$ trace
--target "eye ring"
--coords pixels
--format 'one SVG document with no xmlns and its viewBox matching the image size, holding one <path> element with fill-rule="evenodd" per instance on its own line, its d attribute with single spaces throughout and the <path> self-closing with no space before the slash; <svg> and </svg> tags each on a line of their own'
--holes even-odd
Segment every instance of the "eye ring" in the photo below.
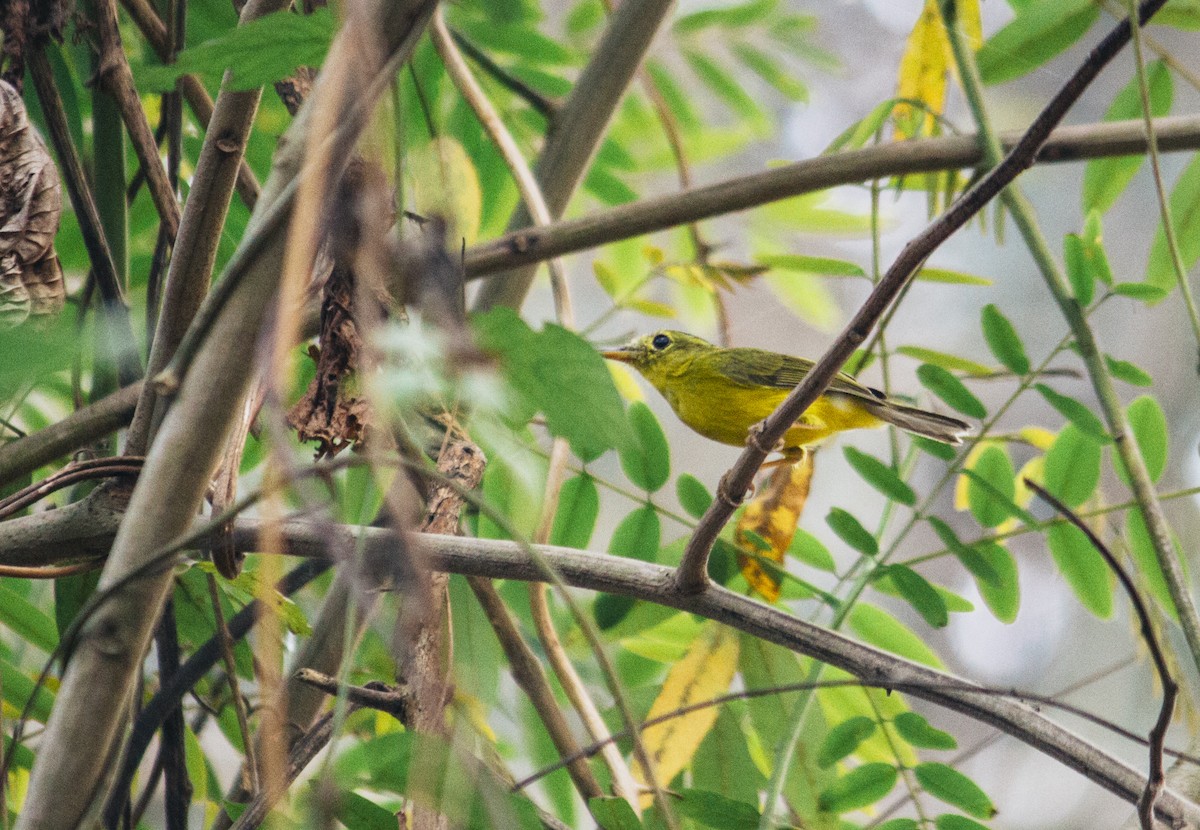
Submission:
<svg viewBox="0 0 1200 830">
<path fill-rule="evenodd" d="M 651 344 L 655 349 L 661 351 L 668 347 L 672 342 L 670 337 L 667 334 L 659 333 L 652 339 Z"/>
</svg>

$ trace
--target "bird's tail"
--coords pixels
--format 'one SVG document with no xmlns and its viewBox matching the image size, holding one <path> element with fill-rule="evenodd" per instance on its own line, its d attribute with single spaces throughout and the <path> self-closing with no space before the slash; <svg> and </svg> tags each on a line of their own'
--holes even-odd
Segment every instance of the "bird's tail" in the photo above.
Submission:
<svg viewBox="0 0 1200 830">
<path fill-rule="evenodd" d="M 874 415 L 884 421 L 908 432 L 948 444 L 957 445 L 962 443 L 962 437 L 971 432 L 971 425 L 958 419 L 898 403 L 890 399 L 867 403 L 868 410 Z"/>
</svg>

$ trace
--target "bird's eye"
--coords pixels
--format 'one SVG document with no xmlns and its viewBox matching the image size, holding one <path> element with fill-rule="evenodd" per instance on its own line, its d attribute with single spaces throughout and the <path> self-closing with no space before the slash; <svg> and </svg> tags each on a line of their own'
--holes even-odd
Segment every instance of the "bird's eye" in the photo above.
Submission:
<svg viewBox="0 0 1200 830">
<path fill-rule="evenodd" d="M 668 335 L 660 333 L 653 338 L 652 345 L 656 350 L 662 350 L 669 346 L 672 341 Z"/>
</svg>

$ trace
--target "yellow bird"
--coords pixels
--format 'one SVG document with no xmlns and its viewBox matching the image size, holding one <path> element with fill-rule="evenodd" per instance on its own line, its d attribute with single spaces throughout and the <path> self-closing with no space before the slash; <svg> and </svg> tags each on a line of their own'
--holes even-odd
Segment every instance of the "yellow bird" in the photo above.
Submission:
<svg viewBox="0 0 1200 830">
<path fill-rule="evenodd" d="M 703 436 L 722 443 L 744 446 L 750 427 L 769 416 L 814 366 L 813 361 L 753 348 L 723 348 L 681 331 L 664 330 L 636 339 L 620 349 L 601 352 L 605 358 L 627 363 L 637 369 L 663 396 L 684 423 Z M 960 420 L 896 402 L 878 390 L 864 386 L 842 372 L 785 435 L 778 450 L 791 460 L 802 456 L 804 447 L 842 431 L 891 424 L 909 432 L 948 444 L 959 444 L 971 426 Z"/>
</svg>

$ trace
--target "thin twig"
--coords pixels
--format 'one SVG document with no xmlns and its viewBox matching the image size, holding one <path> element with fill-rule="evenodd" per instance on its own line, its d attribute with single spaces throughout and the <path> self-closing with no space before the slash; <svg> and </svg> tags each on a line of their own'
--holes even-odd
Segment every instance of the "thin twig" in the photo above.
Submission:
<svg viewBox="0 0 1200 830">
<path fill-rule="evenodd" d="M 488 54 L 477 46 L 458 30 L 450 29 L 455 44 L 490 76 L 500 84 L 514 93 L 550 122 L 559 111 L 559 105 L 544 96 L 496 63 Z"/>
<path fill-rule="evenodd" d="M 180 216 L 180 209 L 158 153 L 158 148 L 141 104 L 121 42 L 115 0 L 96 0 L 94 22 L 99 51 L 99 80 L 116 101 L 140 164 L 145 175 L 148 191 L 169 236 L 173 241 L 178 231 Z"/>
<path fill-rule="evenodd" d="M 439 7 L 431 24 L 431 37 L 448 73 L 498 149 L 515 181 L 524 204 L 537 227 L 550 224 L 552 217 L 537 180 L 512 136 L 459 53 Z M 529 585 L 530 606 L 535 627 L 555 673 L 594 741 L 608 735 L 608 729 L 585 685 L 566 654 L 554 628 L 544 582 Z M 542 513 L 534 539 L 534 543 L 545 543 L 549 537 L 569 459 L 569 446 L 564 439 L 556 438 L 553 443 L 542 502 Z M 556 313 L 560 324 L 573 330 L 575 322 L 569 289 L 559 259 L 550 259 L 548 264 Z M 628 801 L 635 811 L 639 810 L 638 787 L 625 761 L 614 747 L 604 753 L 605 763 L 609 766 L 617 793 Z M 646 773 L 653 779 L 653 770 Z"/>
<path fill-rule="evenodd" d="M 1052 130 L 1100 71 L 1130 39 L 1130 22 L 1124 20 L 1107 35 L 1044 108 L 1009 155 L 950 206 L 944 214 L 908 243 L 849 323 L 819 361 L 774 413 L 750 431 L 746 449 L 722 479 L 716 496 L 687 545 L 677 573 L 676 583 L 681 593 L 700 591 L 708 583 L 707 564 L 712 544 L 748 488 L 756 471 L 783 434 L 825 389 L 845 362 L 869 335 L 874 326 L 919 267 L 938 246 L 969 221 L 1024 170 L 1033 164 L 1037 151 Z M 1157 10 L 1166 0 L 1147 0 L 1142 7 L 1143 19 Z"/>
<path fill-rule="evenodd" d="M 1067 506 L 1036 482 L 1025 477 L 1024 483 L 1028 487 L 1083 533 L 1113 572 L 1127 594 L 1137 616 L 1142 637 L 1149 651 L 1163 689 L 1163 697 L 1158 717 L 1149 734 L 1150 759 L 1148 779 L 1142 796 L 1138 801 L 1138 814 L 1144 830 L 1154 830 L 1154 804 L 1165 786 L 1165 777 L 1163 760 L 1165 735 L 1171 721 L 1178 690 L 1178 686 L 1171 673 L 1148 610 L 1144 601 L 1132 579 L 1118 560 L 1087 524 Z"/>
<path fill-rule="evenodd" d="M 1139 93 L 1146 130 L 1147 150 L 1167 247 L 1178 286 L 1187 311 L 1198 353 L 1200 356 L 1200 317 L 1188 278 L 1188 270 L 1184 263 L 1179 246 L 1173 214 L 1162 174 L 1157 136 L 1155 130 L 1145 65 L 1142 53 L 1142 42 L 1143 34 L 1140 27 L 1135 27 L 1132 42 L 1132 48 Z M 1128 0 L 1129 15 L 1135 14 L 1137 7 L 1136 0 Z"/>
<path fill-rule="evenodd" d="M 246 700 L 241 691 L 233 649 L 234 645 L 234 638 L 230 628 L 226 621 L 221 603 L 221 597 L 216 578 L 213 574 L 209 573 L 206 580 L 211 603 L 213 608 L 216 631 L 214 638 L 218 645 L 226 676 L 244 750 L 246 762 L 243 766 L 248 777 L 248 788 L 250 792 L 257 792 L 260 788 L 257 761 L 255 757 L 254 741 L 250 732 Z"/>
</svg>

